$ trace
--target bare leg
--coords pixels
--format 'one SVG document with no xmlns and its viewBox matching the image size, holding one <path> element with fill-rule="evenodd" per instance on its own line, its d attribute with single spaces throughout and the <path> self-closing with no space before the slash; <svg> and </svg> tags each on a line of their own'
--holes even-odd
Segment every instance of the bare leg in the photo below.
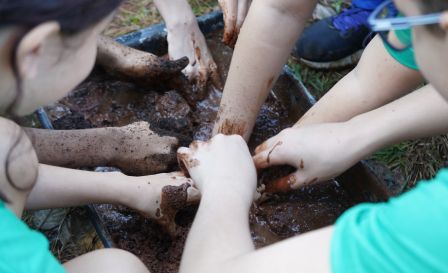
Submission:
<svg viewBox="0 0 448 273">
<path fill-rule="evenodd" d="M 158 135 L 149 129 L 149 124 L 145 122 L 138 122 L 122 127 L 115 127 L 77 130 L 48 130 L 29 128 L 23 128 L 32 141 L 38 156 L 40 162 L 46 164 L 75 168 L 83 167 L 112 166 L 120 168 L 125 173 L 137 175 L 141 175 L 161 172 L 166 170 L 169 165 L 176 162 L 175 152 L 178 142 L 176 138 L 165 136 L 163 137 Z"/>
<path fill-rule="evenodd" d="M 188 61 L 182 55 L 175 61 L 164 60 L 153 54 L 128 47 L 123 45 L 108 37 L 100 36 L 98 40 L 98 46 L 97 63 L 110 73 L 123 79 L 143 84 L 156 84 L 163 80 L 169 79 L 179 75 L 181 70 L 187 65 Z"/>
<path fill-rule="evenodd" d="M 214 129 L 214 134 L 220 133 L 227 134 L 241 134 L 247 141 L 251 133 L 260 108 L 277 78 L 282 67 L 285 63 L 294 43 L 303 29 L 306 21 L 311 15 L 316 1 L 304 0 L 255 0 L 250 8 L 235 48 L 216 123 Z"/>
<path fill-rule="evenodd" d="M 183 71 L 191 81 L 196 84 L 199 92 L 198 99 L 202 99 L 205 91 L 209 76 L 216 87 L 220 87 L 221 83 L 217 69 L 217 67 L 207 46 L 206 41 L 199 27 L 195 17 L 187 0 L 155 0 L 154 2 L 163 17 L 167 27 L 168 37 L 168 52 L 171 59 L 177 59 L 186 56 L 189 60 L 189 64 Z"/>
<path fill-rule="evenodd" d="M 119 249 L 104 249 L 100 250 L 96 250 L 78 257 L 69 261 L 63 265 L 68 273 L 121 273 L 125 272 L 130 273 L 149 273 L 149 271 L 141 261 L 137 257 L 130 253 Z"/>
</svg>

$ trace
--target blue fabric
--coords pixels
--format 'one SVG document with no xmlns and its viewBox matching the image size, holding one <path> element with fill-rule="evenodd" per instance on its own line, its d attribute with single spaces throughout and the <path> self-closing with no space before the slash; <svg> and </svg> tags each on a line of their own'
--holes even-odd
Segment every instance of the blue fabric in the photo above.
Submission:
<svg viewBox="0 0 448 273">
<path fill-rule="evenodd" d="M 386 0 L 353 0 L 352 2 L 352 6 L 368 10 L 373 10 L 379 5 L 385 1 Z"/>
</svg>

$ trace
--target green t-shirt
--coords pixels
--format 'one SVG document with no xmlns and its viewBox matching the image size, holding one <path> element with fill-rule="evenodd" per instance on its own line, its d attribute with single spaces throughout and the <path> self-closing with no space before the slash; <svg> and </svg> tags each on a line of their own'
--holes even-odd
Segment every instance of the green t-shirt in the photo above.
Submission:
<svg viewBox="0 0 448 273">
<path fill-rule="evenodd" d="M 362 204 L 354 207 L 343 214 L 336 223 L 331 246 L 331 266 L 334 273 L 345 272 L 355 272 L 359 273 L 370 272 L 380 272 L 384 273 L 393 272 L 448 272 L 448 170 L 442 170 L 431 182 L 419 182 L 416 188 L 396 198 L 392 198 L 389 202 L 374 204 Z"/>
<path fill-rule="evenodd" d="M 402 51 L 398 52 L 391 48 L 388 44 L 384 43 L 386 49 L 391 56 L 397 61 L 401 64 L 411 69 L 416 70 L 418 71 L 419 69 L 415 59 L 414 50 L 412 46 L 409 48 Z M 412 36 L 412 30 L 410 29 L 406 29 L 404 30 L 398 30 L 394 31 L 395 35 L 397 36 L 398 40 L 404 44 L 411 44 Z"/>
<path fill-rule="evenodd" d="M 46 238 L 39 232 L 31 230 L 27 225 L 17 218 L 15 214 L 6 207 L 4 203 L 0 201 L 0 273 L 66 273 L 63 267 L 52 254 L 49 249 L 49 244 Z"/>
</svg>

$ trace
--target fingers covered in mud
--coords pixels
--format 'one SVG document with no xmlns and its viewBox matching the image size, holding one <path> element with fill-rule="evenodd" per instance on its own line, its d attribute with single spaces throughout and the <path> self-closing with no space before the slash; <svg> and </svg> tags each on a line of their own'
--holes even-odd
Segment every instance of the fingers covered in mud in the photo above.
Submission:
<svg viewBox="0 0 448 273">
<path fill-rule="evenodd" d="M 189 62 L 187 57 L 181 57 L 175 60 L 169 60 L 161 58 L 153 54 L 125 46 L 108 37 L 101 36 L 98 40 L 98 52 L 96 62 L 110 74 L 118 77 L 126 81 L 130 81 L 134 83 L 147 84 L 159 84 L 161 80 L 165 80 L 182 75 L 181 71 L 187 66 Z"/>
<path fill-rule="evenodd" d="M 225 24 L 223 38 L 223 42 L 228 45 L 234 45 L 234 41 L 236 41 L 235 37 L 234 39 L 235 34 L 235 30 L 237 19 L 238 4 L 238 0 L 218 0 L 219 4 L 221 7 L 223 13 L 224 21 Z"/>
<path fill-rule="evenodd" d="M 244 21 L 251 3 L 251 0 L 218 0 L 221 7 L 223 14 L 225 26 L 224 28 L 223 41 L 226 45 L 233 47 L 237 40 L 239 33 Z"/>
<path fill-rule="evenodd" d="M 152 188 L 152 192 L 156 194 L 151 202 L 154 204 L 149 207 L 150 211 L 147 216 L 156 220 L 160 224 L 165 227 L 170 234 L 174 235 L 176 231 L 176 226 L 175 219 L 177 212 L 192 204 L 197 204 L 199 201 L 201 196 L 200 191 L 196 189 L 192 180 L 186 177 L 180 172 L 173 172 L 175 173 L 160 174 L 153 176 L 154 178 L 148 183 L 148 187 Z"/>
</svg>

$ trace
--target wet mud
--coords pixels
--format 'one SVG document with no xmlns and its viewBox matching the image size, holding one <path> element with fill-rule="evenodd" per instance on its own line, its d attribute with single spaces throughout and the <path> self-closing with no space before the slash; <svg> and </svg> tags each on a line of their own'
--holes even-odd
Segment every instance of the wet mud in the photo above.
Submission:
<svg viewBox="0 0 448 273">
<path fill-rule="evenodd" d="M 219 106 L 221 91 L 210 87 L 206 98 L 191 105 L 177 90 L 170 90 L 166 92 L 119 81 L 109 77 L 102 71 L 96 69 L 86 81 L 60 103 L 69 108 L 69 113 L 54 120 L 55 127 L 62 129 L 113 126 L 121 126 L 137 121 L 146 121 L 150 123 L 151 129 L 158 133 L 178 137 L 182 145 L 187 145 L 193 140 L 207 140 L 210 136 Z M 334 223 L 337 217 L 355 203 L 349 193 L 335 181 L 328 181 L 312 186 L 308 186 L 292 193 L 271 196 L 260 203 L 253 205 L 250 214 L 251 231 L 253 240 L 257 247 L 268 245 L 289 237 Z M 177 272 L 185 240 L 194 217 L 196 206 L 185 206 L 183 199 L 175 204 L 176 209 L 183 208 L 175 215 L 176 229 L 174 233 L 168 232 L 155 221 L 143 218 L 137 213 L 122 207 L 107 205 L 98 205 L 97 209 L 116 246 L 130 251 L 140 257 L 152 273 Z M 284 128 L 291 126 L 306 109 L 295 109 L 285 104 L 272 93 L 262 107 L 249 143 L 251 150 L 268 138 L 278 133 Z M 223 45 L 219 35 L 212 35 L 208 40 L 208 45 L 219 68 L 222 80 L 225 80 L 232 52 L 230 48 Z M 292 168 L 275 168 L 259 174 L 260 183 L 268 183 L 291 172 Z M 277 88 L 284 88 L 280 92 L 288 92 L 289 85 L 276 84 Z"/>
</svg>

